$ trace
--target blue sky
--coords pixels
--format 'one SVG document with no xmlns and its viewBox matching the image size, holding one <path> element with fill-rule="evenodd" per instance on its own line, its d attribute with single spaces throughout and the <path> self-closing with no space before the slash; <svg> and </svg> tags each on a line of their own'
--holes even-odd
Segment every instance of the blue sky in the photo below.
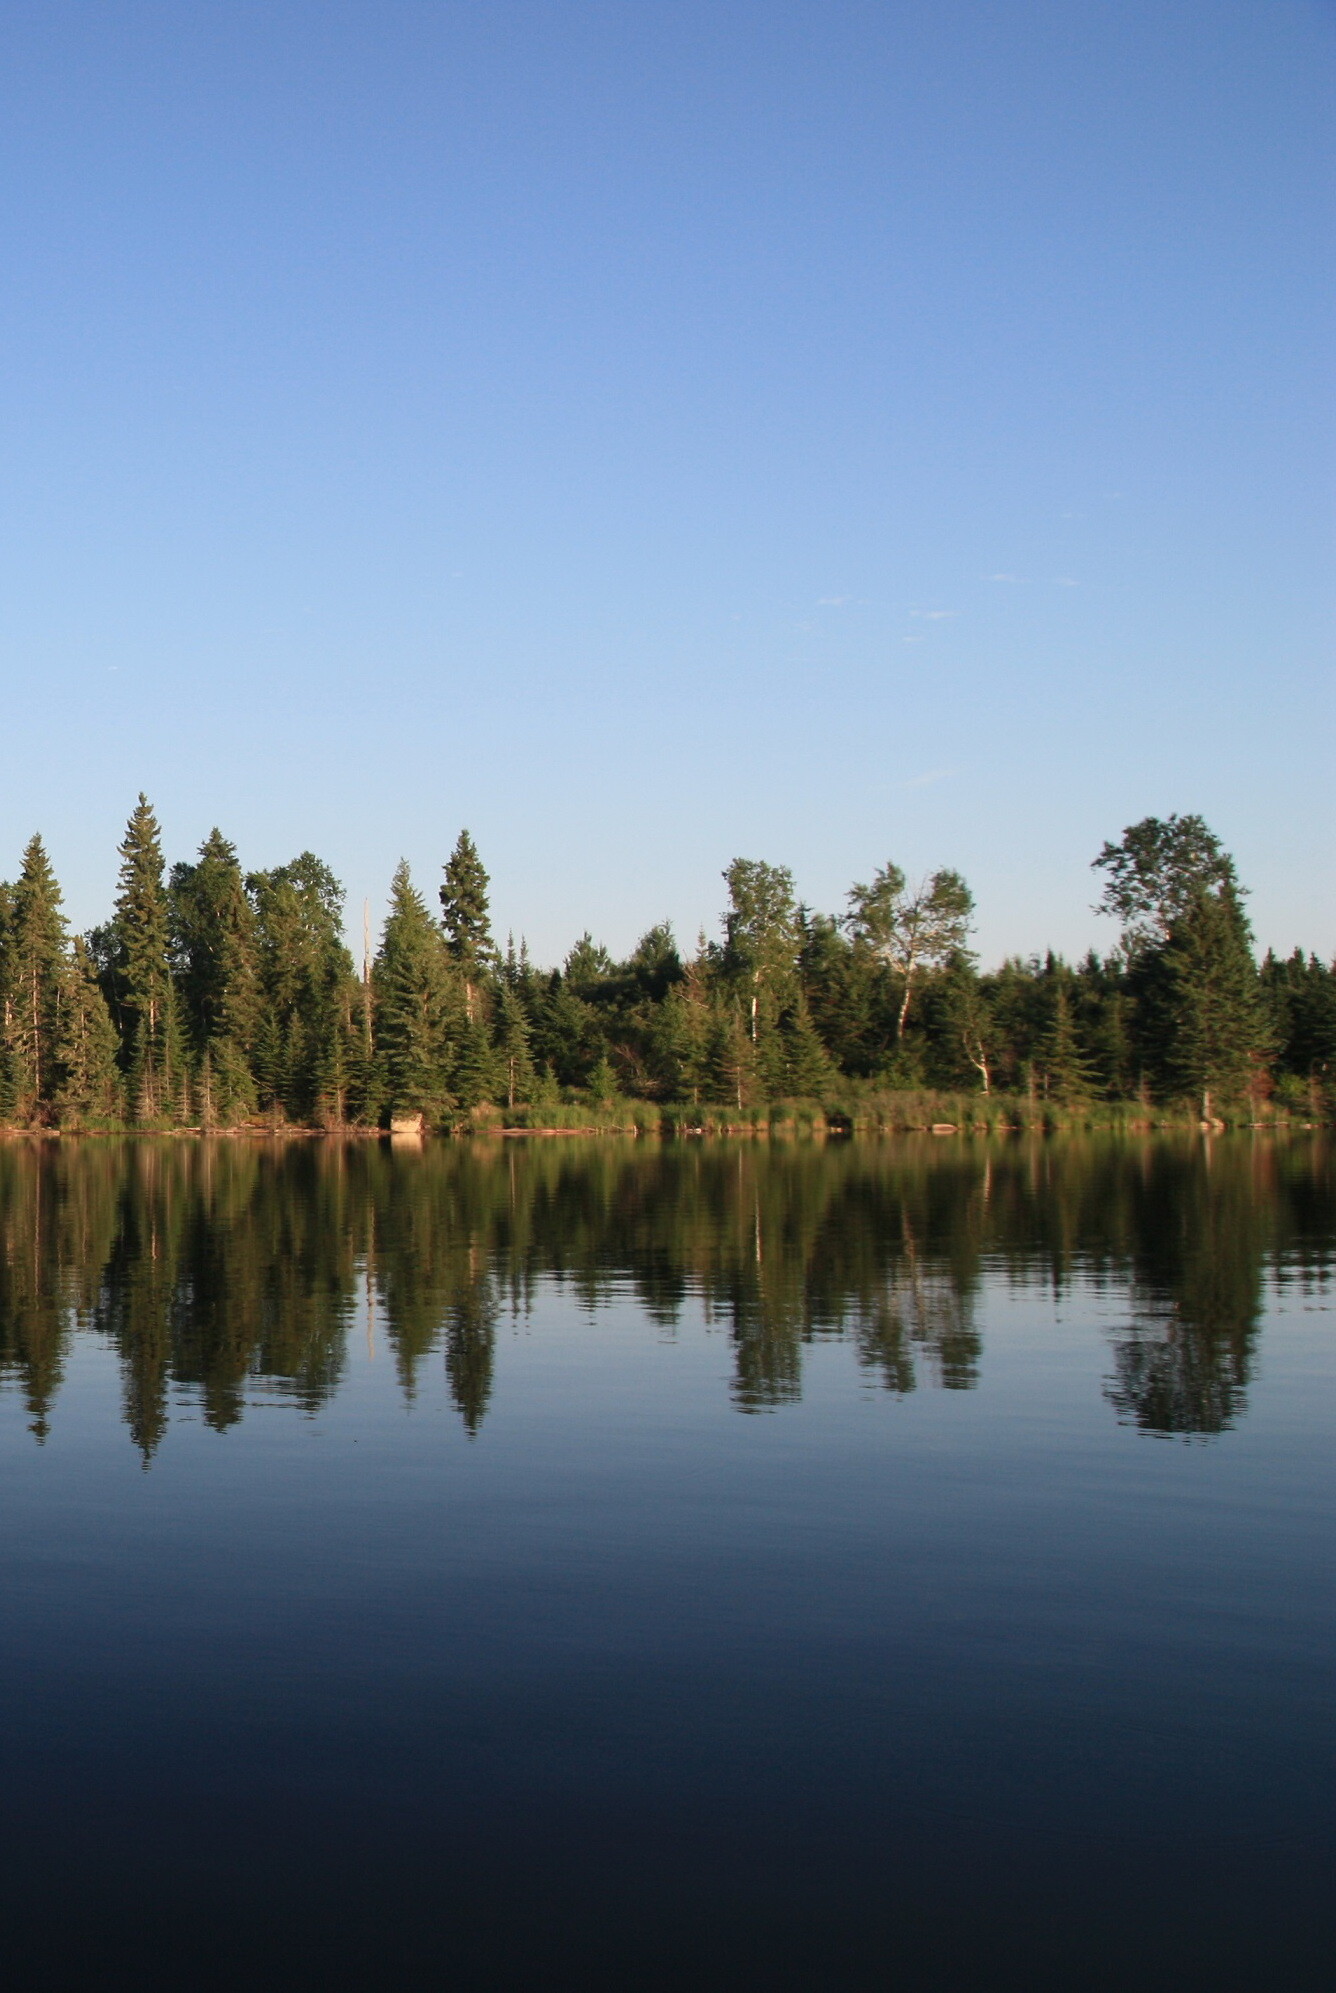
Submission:
<svg viewBox="0 0 1336 1993">
<path fill-rule="evenodd" d="M 41 828 L 79 926 L 106 914 L 124 820 L 141 786 L 159 809 L 169 856 L 188 856 L 216 821 L 255 867 L 313 848 L 378 915 L 400 854 L 430 893 L 462 823 L 492 870 L 495 919 L 554 961 L 586 925 L 620 952 L 655 918 L 715 929 L 734 855 L 791 865 L 803 898 L 830 911 L 881 863 L 959 866 L 977 892 L 981 955 L 1106 943 L 1088 865 L 1103 840 L 1146 813 L 1200 810 L 1237 855 L 1261 943 L 1335 951 L 1332 626 L 1336 7 L 1314 4 L 975 4 L 971 2 L 410 4 L 8 4 L 0 15 L 0 656 L 6 682 L 0 868 Z"/>
</svg>

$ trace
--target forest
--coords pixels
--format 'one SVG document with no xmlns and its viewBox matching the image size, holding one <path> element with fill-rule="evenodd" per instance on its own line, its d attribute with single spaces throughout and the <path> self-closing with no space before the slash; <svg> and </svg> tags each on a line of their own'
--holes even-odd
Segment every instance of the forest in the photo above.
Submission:
<svg viewBox="0 0 1336 1993">
<path fill-rule="evenodd" d="M 891 861 L 849 889 L 844 911 L 820 913 L 799 902 L 788 868 L 738 857 L 725 869 L 721 932 L 684 952 L 667 923 L 652 925 L 622 962 L 585 932 L 558 968 L 542 968 L 492 932 L 488 874 L 468 831 L 461 831 L 432 893 L 398 866 L 376 949 L 358 965 L 345 941 L 343 887 L 311 852 L 270 871 L 244 872 L 234 845 L 214 829 L 192 860 L 166 864 L 155 811 L 142 793 L 126 827 L 111 919 L 72 937 L 42 838 L 29 841 L 15 882 L 0 884 L 0 1124 L 17 1131 L 301 1129 L 357 1131 L 420 1124 L 428 1132 L 587 1127 L 679 1132 L 733 1128 L 1144 1125 L 1178 1117 L 1216 1121 L 1330 1119 L 1336 1063 L 1336 971 L 1313 953 L 1256 959 L 1236 865 L 1197 815 L 1142 819 L 1094 857 L 1100 909 L 1114 923 L 1109 950 L 1072 964 L 1052 953 L 982 970 L 970 946 L 975 900 L 960 873 L 944 867 L 915 882 Z"/>
</svg>

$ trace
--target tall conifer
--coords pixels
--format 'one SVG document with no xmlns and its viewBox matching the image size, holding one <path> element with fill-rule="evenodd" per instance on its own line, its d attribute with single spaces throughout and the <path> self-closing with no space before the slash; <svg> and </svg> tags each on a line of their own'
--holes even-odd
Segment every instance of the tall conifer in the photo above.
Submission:
<svg viewBox="0 0 1336 1993">
<path fill-rule="evenodd" d="M 145 795 L 141 792 L 119 849 L 121 864 L 113 924 L 117 996 L 122 1022 L 122 1053 L 132 1117 L 147 1123 L 179 1114 L 181 1103 L 181 1057 L 174 989 L 170 964 L 171 934 L 170 908 L 164 884 L 159 824 Z"/>
<path fill-rule="evenodd" d="M 463 979 L 468 1020 L 471 1025 L 476 1017 L 479 984 L 495 952 L 490 929 L 488 890 L 490 881 L 467 829 L 462 829 L 444 872 L 444 879 L 439 891 L 447 948 Z"/>
<path fill-rule="evenodd" d="M 375 970 L 376 1045 L 390 1111 L 423 1112 L 429 1120 L 439 1118 L 451 1104 L 446 1075 L 453 1053 L 449 1030 L 451 1010 L 447 957 L 442 939 L 411 879 L 407 862 L 401 862 L 393 878 L 390 909 Z"/>
<path fill-rule="evenodd" d="M 51 1103 L 58 1077 L 56 1051 L 67 972 L 66 929 L 61 907 L 61 895 L 40 836 L 33 836 L 25 849 L 20 877 L 13 890 L 7 952 L 9 1013 L 6 1037 L 10 1064 L 11 1111 L 19 1121 L 30 1121 Z"/>
<path fill-rule="evenodd" d="M 54 1102 L 63 1125 L 105 1125 L 121 1117 L 123 1110 L 123 1087 L 117 1064 L 117 1036 L 102 992 L 95 964 L 82 937 L 75 937 L 57 1048 L 58 1081 Z"/>
<path fill-rule="evenodd" d="M 256 1092 L 251 1063 L 261 1020 L 256 921 L 234 848 L 215 827 L 201 846 L 197 863 L 173 866 L 170 893 L 176 951 L 181 967 L 181 991 L 199 1072 L 201 1116 L 209 1122 L 235 1123 L 255 1112 Z"/>
</svg>

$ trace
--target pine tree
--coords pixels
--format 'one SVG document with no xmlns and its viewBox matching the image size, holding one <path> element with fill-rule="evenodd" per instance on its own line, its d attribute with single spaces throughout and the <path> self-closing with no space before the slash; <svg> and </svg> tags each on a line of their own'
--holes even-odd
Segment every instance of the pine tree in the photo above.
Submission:
<svg viewBox="0 0 1336 1993">
<path fill-rule="evenodd" d="M 170 908 L 163 882 L 163 863 L 158 822 L 142 791 L 119 850 L 122 861 L 113 924 L 117 1002 L 122 1024 L 122 1054 L 132 1117 L 146 1123 L 170 1117 L 177 1111 L 181 1061 L 175 995 L 170 965 L 171 929 Z"/>
<path fill-rule="evenodd" d="M 18 1121 L 29 1122 L 52 1102 L 58 1080 L 56 1049 L 62 1022 L 62 1002 L 67 986 L 66 926 L 61 909 L 61 895 L 40 836 L 33 836 L 25 849 L 21 873 L 12 893 L 7 949 L 8 991 L 6 1042 L 11 1110 Z"/>
<path fill-rule="evenodd" d="M 446 1076 L 454 1055 L 449 1033 L 451 1009 L 448 962 L 443 941 L 412 881 L 407 862 L 401 862 L 394 875 L 390 909 L 375 970 L 377 1053 L 383 1069 L 388 1104 L 392 1112 L 422 1112 L 430 1119 L 440 1118 L 451 1103 Z"/>
<path fill-rule="evenodd" d="M 463 979 L 468 1022 L 475 1023 L 479 985 L 495 952 L 490 929 L 488 890 L 490 880 L 466 828 L 461 831 L 451 857 L 444 868 L 444 879 L 439 892 L 447 948 Z"/>
<path fill-rule="evenodd" d="M 117 1064 L 118 1039 L 102 991 L 94 962 L 82 937 L 75 937 L 56 1052 L 58 1079 L 54 1099 L 62 1126 L 105 1125 L 122 1117 L 124 1092 Z"/>
</svg>

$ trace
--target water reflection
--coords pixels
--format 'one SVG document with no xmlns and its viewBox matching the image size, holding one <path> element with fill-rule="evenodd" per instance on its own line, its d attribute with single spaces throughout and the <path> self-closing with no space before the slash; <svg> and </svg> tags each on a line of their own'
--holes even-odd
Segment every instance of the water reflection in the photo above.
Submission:
<svg viewBox="0 0 1336 1993">
<path fill-rule="evenodd" d="M 0 1148 L 0 1376 L 22 1392 L 34 1436 L 47 1435 L 74 1334 L 104 1336 L 120 1357 L 126 1426 L 147 1461 L 166 1430 L 172 1391 L 184 1392 L 219 1431 L 239 1420 L 257 1379 L 309 1412 L 338 1390 L 357 1317 L 388 1342 L 404 1393 L 413 1394 L 425 1362 L 441 1359 L 465 1431 L 478 1435 L 492 1400 L 498 1323 L 531 1310 L 540 1281 L 555 1280 L 593 1311 L 630 1288 L 649 1318 L 668 1327 L 695 1306 L 732 1338 L 734 1405 L 753 1414 L 800 1397 L 804 1346 L 826 1336 L 851 1339 L 867 1376 L 891 1391 L 973 1389 L 980 1376 L 979 1302 L 985 1281 L 1102 1288 L 1118 1302 L 1107 1396 L 1117 1417 L 1151 1433 L 1218 1435 L 1244 1414 L 1267 1278 L 1323 1280 L 1331 1268 L 1331 1172 L 1326 1143 L 1271 1145 L 1235 1138 L 1213 1142 L 893 1143 L 789 1147 L 592 1143 L 432 1145 L 408 1150 L 375 1143 L 102 1141 Z"/>
</svg>

